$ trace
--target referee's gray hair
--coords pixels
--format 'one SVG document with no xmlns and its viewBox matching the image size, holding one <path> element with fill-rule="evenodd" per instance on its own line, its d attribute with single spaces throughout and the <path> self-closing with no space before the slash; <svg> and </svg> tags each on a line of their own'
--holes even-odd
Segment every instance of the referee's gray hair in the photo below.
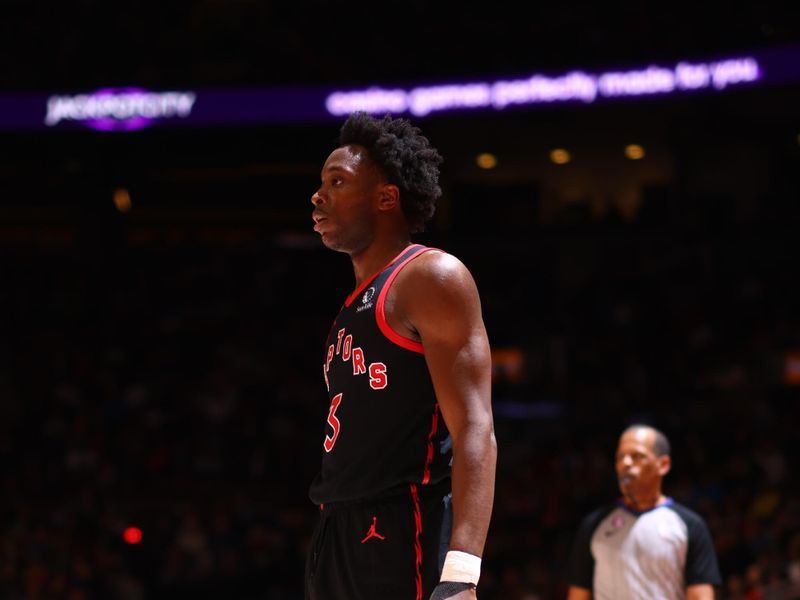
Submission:
<svg viewBox="0 0 800 600">
<path fill-rule="evenodd" d="M 656 456 L 667 456 L 671 455 L 671 445 L 666 435 L 658 429 L 650 425 L 643 423 L 636 423 L 627 427 L 623 433 L 623 434 L 638 429 L 647 429 L 654 432 L 653 450 Z"/>
</svg>

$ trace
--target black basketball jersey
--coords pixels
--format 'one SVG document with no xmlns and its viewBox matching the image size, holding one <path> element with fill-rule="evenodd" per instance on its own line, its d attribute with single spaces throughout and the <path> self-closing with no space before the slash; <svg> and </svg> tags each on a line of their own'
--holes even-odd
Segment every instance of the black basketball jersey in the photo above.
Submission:
<svg viewBox="0 0 800 600">
<path fill-rule="evenodd" d="M 419 245 L 411 245 L 379 272 L 367 280 L 347 298 L 332 327 L 327 341 L 323 371 L 330 398 L 330 404 L 323 442 L 322 468 L 310 487 L 310 498 L 317 504 L 373 498 L 410 483 L 425 485 L 435 483 L 449 477 L 451 457 L 450 437 L 440 413 L 421 343 L 402 336 L 388 325 L 384 311 L 385 299 L 393 280 L 405 265 L 430 249 Z"/>
</svg>

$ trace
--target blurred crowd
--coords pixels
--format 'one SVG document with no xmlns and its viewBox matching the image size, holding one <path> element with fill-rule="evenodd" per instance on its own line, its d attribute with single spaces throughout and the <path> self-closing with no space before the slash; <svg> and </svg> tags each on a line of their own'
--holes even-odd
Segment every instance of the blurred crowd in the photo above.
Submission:
<svg viewBox="0 0 800 600">
<path fill-rule="evenodd" d="M 157 239 L 144 243 L 4 244 L 0 308 L 0 596 L 9 600 L 192 598 L 301 600 L 304 553 L 316 516 L 306 492 L 319 460 L 327 398 L 320 371 L 325 334 L 353 280 L 347 259 L 300 235 L 257 242 L 205 244 Z M 666 493 L 705 516 L 713 535 L 725 581 L 719 597 L 734 600 L 800 599 L 800 495 L 794 445 L 799 415 L 800 292 L 786 238 L 753 233 L 681 234 L 631 227 L 535 233 L 528 238 L 435 236 L 422 240 L 456 253 L 475 275 L 494 352 L 494 402 L 499 452 L 496 502 L 480 587 L 482 600 L 540 600 L 565 597 L 564 564 L 579 520 L 588 511 L 617 497 L 612 459 L 618 434 L 630 422 L 645 421 L 662 428 L 672 440 L 674 468 L 665 483 Z"/>
</svg>

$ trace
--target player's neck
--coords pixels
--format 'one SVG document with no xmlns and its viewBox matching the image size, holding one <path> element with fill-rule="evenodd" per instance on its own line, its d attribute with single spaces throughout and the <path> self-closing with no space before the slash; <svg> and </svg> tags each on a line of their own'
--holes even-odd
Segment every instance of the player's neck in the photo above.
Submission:
<svg viewBox="0 0 800 600">
<path fill-rule="evenodd" d="M 380 240 L 376 240 L 368 247 L 364 250 L 356 254 L 351 254 L 351 259 L 353 266 L 356 283 L 356 288 L 360 285 L 367 279 L 384 267 L 406 248 L 411 243 L 407 236 L 399 236 L 394 238 Z"/>
</svg>

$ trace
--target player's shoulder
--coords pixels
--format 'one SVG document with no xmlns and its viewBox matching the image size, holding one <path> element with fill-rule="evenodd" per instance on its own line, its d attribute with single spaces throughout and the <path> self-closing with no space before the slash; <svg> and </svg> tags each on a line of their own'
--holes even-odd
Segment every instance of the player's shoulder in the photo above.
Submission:
<svg viewBox="0 0 800 600">
<path fill-rule="evenodd" d="M 402 294 L 409 294 L 419 298 L 424 297 L 426 306 L 430 308 L 430 302 L 434 299 L 439 299 L 445 303 L 466 301 L 471 298 L 477 298 L 477 286 L 469 270 L 459 258 L 445 251 L 431 248 L 419 255 L 406 266 L 398 279 L 398 283 L 402 290 Z"/>
<path fill-rule="evenodd" d="M 418 255 L 406 265 L 398 275 L 393 286 L 395 297 L 402 309 L 410 313 L 416 312 L 416 307 L 429 315 L 438 314 L 437 309 L 445 313 L 454 310 L 454 307 L 479 307 L 479 296 L 476 284 L 471 274 L 462 261 L 450 253 L 436 249 L 430 249 Z"/>
<path fill-rule="evenodd" d="M 421 254 L 406 267 L 409 275 L 413 275 L 420 279 L 430 279 L 431 283 L 448 282 L 462 278 L 472 279 L 469 269 L 459 258 L 443 250 L 436 248 L 427 248 Z"/>
</svg>

